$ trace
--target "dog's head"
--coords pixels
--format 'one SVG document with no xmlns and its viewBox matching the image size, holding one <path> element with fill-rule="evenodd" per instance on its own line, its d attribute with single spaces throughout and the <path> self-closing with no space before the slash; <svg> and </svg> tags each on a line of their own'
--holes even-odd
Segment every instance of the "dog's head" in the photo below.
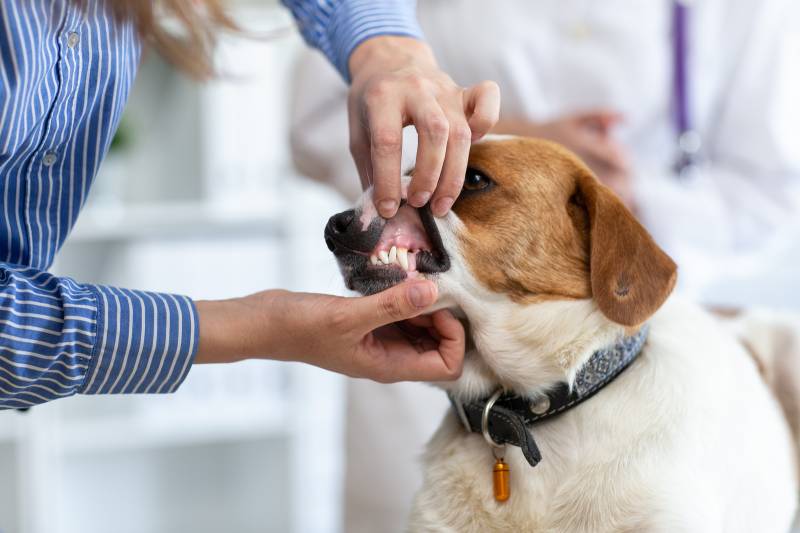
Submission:
<svg viewBox="0 0 800 533">
<path fill-rule="evenodd" d="M 439 308 L 450 307 L 468 321 L 476 350 L 468 354 L 462 377 L 454 390 L 467 395 L 484 394 L 499 385 L 530 391 L 571 377 L 592 352 L 646 321 L 664 302 L 676 282 L 676 266 L 616 196 L 600 183 L 576 156 L 548 141 L 520 138 L 492 138 L 472 146 L 464 188 L 448 216 L 434 219 L 427 208 L 415 209 L 404 203 L 395 219 L 383 220 L 373 209 L 369 190 L 355 209 L 332 216 L 325 230 L 326 243 L 337 259 L 348 287 L 365 294 L 376 292 L 409 278 L 424 277 L 438 282 Z"/>
</svg>

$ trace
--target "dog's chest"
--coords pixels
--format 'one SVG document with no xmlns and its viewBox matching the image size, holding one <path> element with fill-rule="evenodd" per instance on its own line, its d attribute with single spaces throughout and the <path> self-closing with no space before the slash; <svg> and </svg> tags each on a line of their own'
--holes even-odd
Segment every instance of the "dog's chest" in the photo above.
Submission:
<svg viewBox="0 0 800 533">
<path fill-rule="evenodd" d="M 596 520 L 633 527 L 643 524 L 642 510 L 647 508 L 648 490 L 637 476 L 619 476 L 626 458 L 607 453 L 606 462 L 584 456 L 589 436 L 581 434 L 580 428 L 567 416 L 560 418 L 557 424 L 533 428 L 544 458 L 538 466 L 531 467 L 516 448 L 508 448 L 505 458 L 510 467 L 510 499 L 502 503 L 494 500 L 492 474 L 494 459 L 490 448 L 479 435 L 462 433 L 456 420 L 448 420 L 431 442 L 426 474 L 426 486 L 418 496 L 415 520 L 424 522 L 426 514 L 431 522 L 414 524 L 413 531 L 441 530 L 442 521 L 453 531 L 587 531 L 595 529 Z M 610 478 L 616 498 L 608 498 Z"/>
</svg>

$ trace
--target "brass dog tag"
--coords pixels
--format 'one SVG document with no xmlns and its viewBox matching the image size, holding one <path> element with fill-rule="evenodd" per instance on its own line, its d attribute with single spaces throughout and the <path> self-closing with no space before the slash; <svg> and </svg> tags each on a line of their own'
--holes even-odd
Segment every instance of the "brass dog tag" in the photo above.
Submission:
<svg viewBox="0 0 800 533">
<path fill-rule="evenodd" d="M 493 470 L 493 478 L 494 496 L 497 502 L 504 502 L 508 500 L 510 496 L 510 487 L 509 482 L 510 470 L 508 466 L 502 458 L 497 458 Z"/>
</svg>

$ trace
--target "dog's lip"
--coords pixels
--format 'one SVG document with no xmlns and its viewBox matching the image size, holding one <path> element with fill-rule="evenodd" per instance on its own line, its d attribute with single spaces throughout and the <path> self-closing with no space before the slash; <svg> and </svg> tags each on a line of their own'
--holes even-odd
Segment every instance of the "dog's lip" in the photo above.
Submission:
<svg viewBox="0 0 800 533">
<path fill-rule="evenodd" d="M 362 250 L 354 250 L 350 247 L 338 246 L 334 254 L 341 262 L 346 283 L 349 288 L 359 290 L 355 285 L 369 286 L 369 282 L 384 282 L 384 288 L 399 283 L 408 278 L 412 278 L 424 274 L 433 274 L 450 270 L 450 259 L 445 249 L 433 216 L 428 205 L 421 208 L 415 208 L 430 245 L 431 249 L 416 251 L 416 270 L 407 271 L 398 265 L 373 265 L 370 261 L 370 257 L 374 248 L 368 252 Z M 386 219 L 377 216 L 370 224 L 379 224 L 383 228 L 388 223 Z M 379 235 L 374 246 L 381 240 Z M 375 289 L 366 289 L 370 291 Z"/>
<path fill-rule="evenodd" d="M 443 242 L 432 213 L 428 204 L 423 207 L 417 209 L 424 228 L 430 241 L 432 246 L 431 250 L 420 254 L 417 265 L 417 270 L 422 273 L 428 273 L 443 272 L 449 270 L 450 266 L 450 258 L 444 247 Z M 430 257 L 435 263 L 433 264 L 425 258 Z"/>
<path fill-rule="evenodd" d="M 396 271 L 408 274 L 416 272 L 423 273 L 436 273 L 448 270 L 450 265 L 449 256 L 446 252 L 432 213 L 428 205 L 418 208 L 413 208 L 420 220 L 428 242 L 426 249 L 419 249 L 416 253 L 416 271 L 407 271 L 398 265 L 373 265 L 369 263 L 370 256 L 375 254 L 375 248 L 368 252 L 347 248 L 346 254 L 361 256 L 365 258 L 365 272 L 377 273 Z M 377 217 L 380 222 L 382 229 L 375 246 L 379 246 L 383 238 L 383 234 L 390 220 Z M 401 207 L 406 206 L 406 202 L 402 201 Z"/>
</svg>

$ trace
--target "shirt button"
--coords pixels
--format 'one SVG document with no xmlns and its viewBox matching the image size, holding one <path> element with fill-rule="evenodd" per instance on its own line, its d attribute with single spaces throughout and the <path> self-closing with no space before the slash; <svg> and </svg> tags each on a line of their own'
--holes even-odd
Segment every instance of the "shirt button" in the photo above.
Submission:
<svg viewBox="0 0 800 533">
<path fill-rule="evenodd" d="M 53 151 L 49 151 L 44 154 L 42 161 L 44 165 L 48 167 L 53 165 L 57 162 L 58 158 L 57 154 Z"/>
<path fill-rule="evenodd" d="M 67 38 L 67 44 L 69 48 L 74 48 L 79 43 L 80 39 L 80 37 L 78 33 L 74 32 L 69 32 Z"/>
</svg>

